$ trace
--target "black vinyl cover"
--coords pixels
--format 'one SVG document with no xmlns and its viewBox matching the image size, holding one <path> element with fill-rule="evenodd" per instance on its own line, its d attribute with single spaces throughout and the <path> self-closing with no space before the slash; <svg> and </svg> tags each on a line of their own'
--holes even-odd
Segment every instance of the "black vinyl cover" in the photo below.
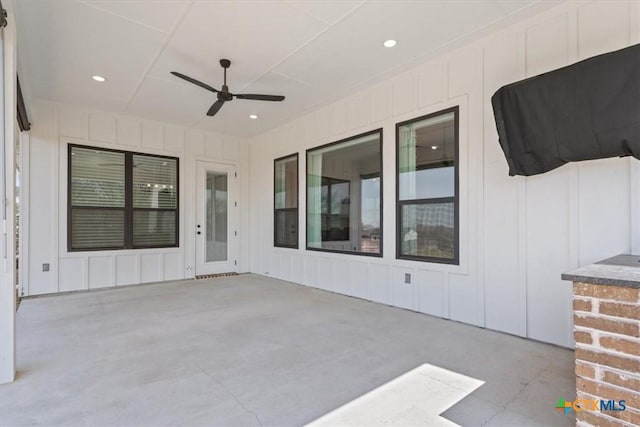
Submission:
<svg viewBox="0 0 640 427">
<path fill-rule="evenodd" d="M 547 172 L 568 162 L 631 155 L 640 160 L 640 44 L 623 49 L 597 56 L 557 70 L 504 86 L 491 97 L 500 144 L 508 162 L 510 175 L 533 175 Z"/>
</svg>

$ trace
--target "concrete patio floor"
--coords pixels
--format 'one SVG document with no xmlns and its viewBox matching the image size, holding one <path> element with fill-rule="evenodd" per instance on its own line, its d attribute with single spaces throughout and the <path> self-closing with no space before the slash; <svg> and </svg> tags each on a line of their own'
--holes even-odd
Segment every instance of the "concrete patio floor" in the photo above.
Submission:
<svg viewBox="0 0 640 427">
<path fill-rule="evenodd" d="M 22 300 L 17 317 L 18 378 L 14 383 L 0 386 L 0 425 L 132 425 L 289 426 L 304 425 L 426 363 L 485 383 L 441 415 L 448 420 L 464 426 L 575 425 L 575 416 L 561 414 L 553 408 L 559 396 L 572 401 L 575 391 L 572 351 L 429 316 L 254 275 L 168 283 Z"/>
</svg>

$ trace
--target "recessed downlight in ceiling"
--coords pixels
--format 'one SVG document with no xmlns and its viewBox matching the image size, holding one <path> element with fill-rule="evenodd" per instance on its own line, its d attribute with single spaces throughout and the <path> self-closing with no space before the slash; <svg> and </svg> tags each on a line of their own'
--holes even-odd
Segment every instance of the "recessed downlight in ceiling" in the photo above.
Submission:
<svg viewBox="0 0 640 427">
<path fill-rule="evenodd" d="M 396 46 L 397 42 L 396 40 L 390 39 L 388 40 L 387 40 L 383 43 L 384 47 L 391 48 L 395 46 Z"/>
<path fill-rule="evenodd" d="M 93 74 L 92 79 L 98 82 L 105 82 L 106 80 L 106 78 L 102 76 L 98 75 L 94 75 Z"/>
<path fill-rule="evenodd" d="M 438 148 L 438 146 L 434 146 L 436 145 L 432 146 L 431 147 L 432 150 L 437 150 Z"/>
<path fill-rule="evenodd" d="M 249 115 L 249 118 L 254 120 L 258 118 L 258 115 L 254 114 L 250 114 L 252 115 Z"/>
</svg>

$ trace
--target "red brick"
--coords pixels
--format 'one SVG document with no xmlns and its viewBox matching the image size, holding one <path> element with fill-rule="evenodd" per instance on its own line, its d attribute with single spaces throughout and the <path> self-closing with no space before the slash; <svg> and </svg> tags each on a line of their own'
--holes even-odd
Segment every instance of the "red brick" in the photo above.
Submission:
<svg viewBox="0 0 640 427">
<path fill-rule="evenodd" d="M 585 364 L 577 362 L 576 361 L 575 370 L 576 376 L 588 378 L 595 379 L 595 368 L 592 366 Z"/>
<path fill-rule="evenodd" d="M 599 394 L 598 385 L 595 381 L 587 380 L 580 378 L 576 378 L 576 387 L 579 392 L 585 393 L 594 396 L 598 398 L 604 397 Z"/>
<path fill-rule="evenodd" d="M 619 320 L 615 320 L 592 316 L 574 315 L 574 325 L 595 329 L 601 331 L 605 331 L 617 333 L 634 337 L 640 337 L 640 322 L 627 322 Z"/>
<path fill-rule="evenodd" d="M 633 408 L 627 406 L 624 411 L 608 411 L 604 413 L 608 416 L 618 419 L 630 424 L 640 426 L 640 411 Z M 597 400 L 597 397 L 589 394 L 578 392 L 576 399 L 591 400 Z M 604 418 L 603 423 L 611 422 L 615 422 L 615 420 Z M 604 416 L 602 413 L 594 412 L 590 412 L 598 416 Z M 592 424 L 597 426 L 601 424 Z"/>
<path fill-rule="evenodd" d="M 626 406 L 636 409 L 640 409 L 640 393 L 637 393 L 630 390 L 623 390 L 619 388 L 610 386 L 592 381 L 587 379 L 578 377 L 576 380 L 576 385 L 577 391 L 589 394 L 601 399 L 618 401 L 621 400 L 625 400 Z"/>
<path fill-rule="evenodd" d="M 575 348 L 575 357 L 577 361 L 582 360 L 597 364 L 631 372 L 640 372 L 640 361 L 625 357 L 601 352 L 597 352 L 580 348 Z"/>
<path fill-rule="evenodd" d="M 592 310 L 592 303 L 590 300 L 582 299 L 575 299 L 574 297 L 573 304 L 573 309 L 574 311 L 578 311 L 591 312 Z"/>
<path fill-rule="evenodd" d="M 628 354 L 633 355 L 640 356 L 640 343 L 620 338 L 611 337 L 605 336 L 600 336 L 599 342 L 601 347 L 611 349 Z"/>
<path fill-rule="evenodd" d="M 606 383 L 613 384 L 630 390 L 634 390 L 640 392 L 640 376 L 633 377 L 633 376 L 605 370 L 602 380 Z"/>
<path fill-rule="evenodd" d="M 577 421 L 582 421 L 591 425 L 601 427 L 618 427 L 626 425 L 618 420 L 612 419 L 602 416 L 599 412 L 589 411 L 576 411 L 576 417 Z"/>
<path fill-rule="evenodd" d="M 573 287 L 574 295 L 593 297 L 605 299 L 636 303 L 640 302 L 640 288 L 634 288 L 614 286 L 586 284 L 586 283 L 574 282 Z"/>
<path fill-rule="evenodd" d="M 610 416 L 626 422 L 632 425 L 636 426 L 640 426 L 640 412 L 628 407 L 623 411 L 607 411 L 606 414 Z"/>
<path fill-rule="evenodd" d="M 609 302 L 600 302 L 599 308 L 599 312 L 602 314 L 636 320 L 640 320 L 640 305 L 634 304 L 617 303 Z M 575 300 L 574 302 L 574 311 L 575 309 Z"/>
<path fill-rule="evenodd" d="M 592 344 L 593 342 L 592 336 L 590 332 L 580 331 L 574 331 L 574 338 L 576 342 L 587 344 Z"/>
</svg>

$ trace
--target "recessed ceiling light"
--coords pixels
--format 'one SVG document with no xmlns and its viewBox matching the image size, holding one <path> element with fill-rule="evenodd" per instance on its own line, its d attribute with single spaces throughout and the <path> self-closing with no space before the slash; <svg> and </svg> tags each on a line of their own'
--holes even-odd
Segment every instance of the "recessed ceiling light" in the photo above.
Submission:
<svg viewBox="0 0 640 427">
<path fill-rule="evenodd" d="M 252 115 L 249 115 L 249 118 L 254 120 L 258 118 L 258 115 L 254 114 L 250 114 Z"/>
<path fill-rule="evenodd" d="M 432 146 L 431 147 L 432 150 L 437 150 L 438 148 L 438 146 L 434 146 L 436 145 Z"/>
<path fill-rule="evenodd" d="M 92 79 L 98 82 L 105 82 L 106 80 L 106 78 L 102 76 L 98 75 L 94 75 L 93 74 Z"/>
<path fill-rule="evenodd" d="M 386 40 L 383 44 L 385 47 L 390 48 L 396 46 L 397 42 L 396 40 L 390 39 L 388 40 Z"/>
</svg>

